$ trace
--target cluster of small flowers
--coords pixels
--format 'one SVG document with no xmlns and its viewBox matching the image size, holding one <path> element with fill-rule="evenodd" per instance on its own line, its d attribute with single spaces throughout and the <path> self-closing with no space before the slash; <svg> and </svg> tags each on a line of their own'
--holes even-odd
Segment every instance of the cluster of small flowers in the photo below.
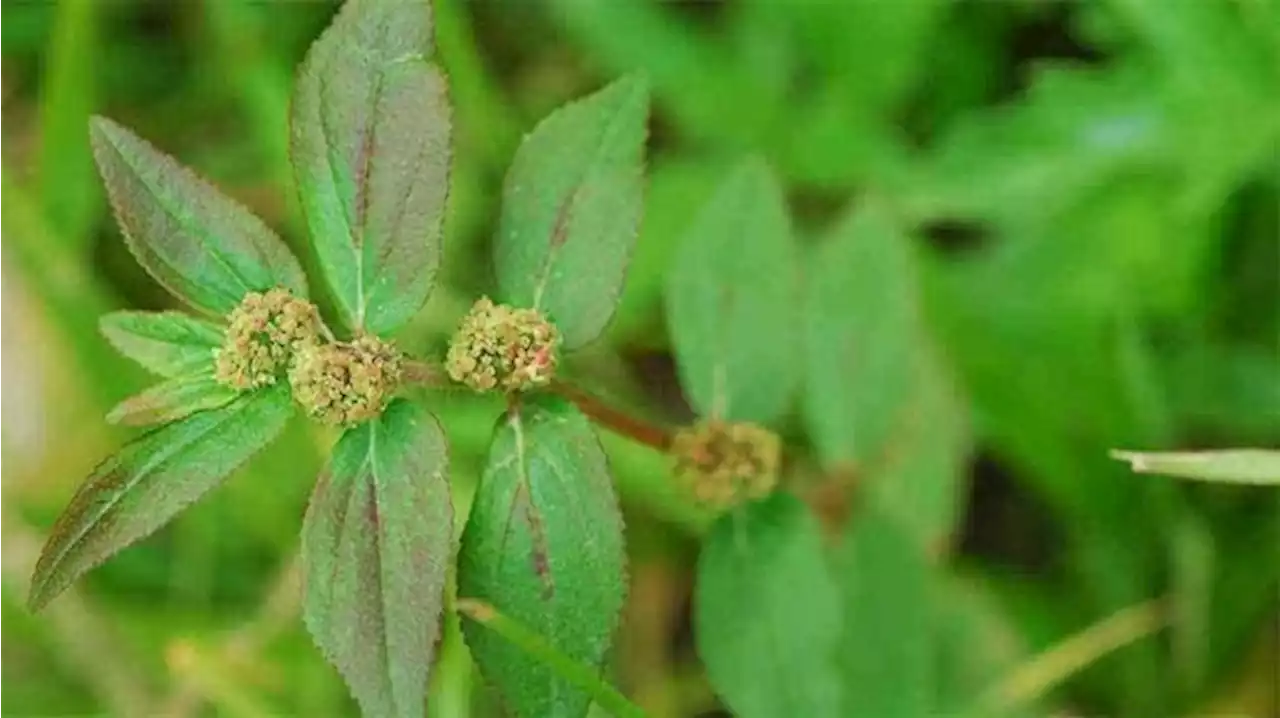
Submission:
<svg viewBox="0 0 1280 718">
<path fill-rule="evenodd" d="M 557 362 L 556 350 L 560 340 L 558 329 L 534 309 L 519 309 L 493 302 L 482 296 L 463 320 L 449 347 L 445 367 L 451 378 L 480 392 L 498 389 L 509 392 L 523 391 L 547 384 L 554 375 Z"/>
<path fill-rule="evenodd" d="M 675 459 L 676 474 L 687 483 L 697 500 L 707 506 L 724 509 L 746 500 L 763 498 L 776 487 L 780 453 L 780 441 L 777 435 L 766 429 L 750 423 L 732 423 L 713 419 L 682 429 L 673 438 L 671 452 Z"/>
<path fill-rule="evenodd" d="M 223 385 L 243 391 L 274 384 L 287 372 L 294 357 L 306 347 L 318 344 L 320 334 L 320 320 L 316 307 L 311 303 L 293 296 L 285 289 L 275 288 L 264 293 L 250 292 L 230 315 L 223 346 L 215 351 L 215 379 Z"/>
<path fill-rule="evenodd" d="M 350 424 L 378 417 L 394 394 L 402 377 L 402 355 L 390 344 L 374 336 L 361 336 L 350 342 L 333 342 L 306 348 L 298 356 L 289 376 L 295 399 L 319 422 L 334 425 Z"/>
</svg>

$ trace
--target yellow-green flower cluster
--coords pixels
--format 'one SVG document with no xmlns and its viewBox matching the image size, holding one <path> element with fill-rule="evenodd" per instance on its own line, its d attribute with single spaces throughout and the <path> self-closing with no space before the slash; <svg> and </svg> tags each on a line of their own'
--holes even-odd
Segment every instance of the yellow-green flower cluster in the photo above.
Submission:
<svg viewBox="0 0 1280 718">
<path fill-rule="evenodd" d="M 676 464 L 676 475 L 685 482 L 700 503 L 719 509 L 727 508 L 746 500 L 763 498 L 776 487 L 780 453 L 780 440 L 773 432 L 751 423 L 733 423 L 712 419 L 680 430 L 673 439 L 671 448 Z"/>
<path fill-rule="evenodd" d="M 560 341 L 559 330 L 534 309 L 519 309 L 493 302 L 484 297 L 477 301 L 463 321 L 451 342 L 446 359 L 446 369 L 452 379 L 481 392 L 498 389 L 508 392 L 523 391 L 547 384 L 553 378 L 557 363 L 557 347 Z"/>
<path fill-rule="evenodd" d="M 361 336 L 350 342 L 335 342 L 308 347 L 300 352 L 289 375 L 294 397 L 312 417 L 323 423 L 334 425 L 345 425 L 376 418 L 394 395 L 402 375 L 403 356 L 390 344 L 374 336 Z"/>
<path fill-rule="evenodd" d="M 319 342 L 320 320 L 316 307 L 308 301 L 295 297 L 285 289 L 275 288 L 264 293 L 250 292 L 229 316 L 223 346 L 215 351 L 215 379 L 223 385 L 243 391 L 273 384 L 287 373 L 294 356 L 305 347 L 314 345 Z"/>
</svg>

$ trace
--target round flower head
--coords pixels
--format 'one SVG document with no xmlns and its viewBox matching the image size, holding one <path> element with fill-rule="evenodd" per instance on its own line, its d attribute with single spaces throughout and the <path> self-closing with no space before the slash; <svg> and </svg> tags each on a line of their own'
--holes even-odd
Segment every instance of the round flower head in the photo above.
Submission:
<svg viewBox="0 0 1280 718">
<path fill-rule="evenodd" d="M 509 392 L 523 391 L 547 384 L 554 375 L 557 362 L 556 350 L 560 337 L 557 328 L 534 309 L 518 309 L 495 303 L 484 296 L 474 304 L 451 341 L 446 361 L 446 368 L 451 378 L 481 392 L 499 389 Z"/>
<path fill-rule="evenodd" d="M 716 420 L 708 420 L 679 431 L 673 438 L 671 452 L 675 459 L 677 476 L 687 483 L 700 503 L 721 509 L 736 505 L 744 500 L 763 498 L 776 487 L 781 443 L 777 436 L 768 430 L 750 423 L 733 423 Z"/>
<path fill-rule="evenodd" d="M 344 425 L 364 421 L 378 416 L 392 397 L 399 384 L 402 371 L 401 355 L 393 346 L 373 336 L 362 336 L 349 343 L 338 342 L 311 346 L 300 352 L 289 375 L 295 399 L 319 422 L 334 425 Z"/>
<path fill-rule="evenodd" d="M 263 293 L 250 292 L 229 316 L 223 346 L 215 351 L 215 379 L 221 384 L 243 391 L 273 384 L 286 373 L 294 355 L 303 348 L 319 342 L 320 322 L 318 312 L 313 304 L 290 294 L 287 290 L 276 288 Z"/>
</svg>

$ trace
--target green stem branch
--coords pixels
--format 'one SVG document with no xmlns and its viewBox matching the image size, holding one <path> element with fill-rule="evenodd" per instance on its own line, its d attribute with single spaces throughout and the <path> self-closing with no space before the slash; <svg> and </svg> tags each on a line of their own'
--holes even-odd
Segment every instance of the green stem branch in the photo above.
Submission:
<svg viewBox="0 0 1280 718">
<path fill-rule="evenodd" d="M 645 718 L 646 714 L 614 687 L 601 679 L 597 672 L 560 652 L 534 631 L 516 620 L 499 612 L 490 604 L 473 599 L 459 598 L 456 607 L 459 612 L 497 634 L 544 664 L 558 675 L 586 693 L 602 708 L 618 718 Z"/>
</svg>

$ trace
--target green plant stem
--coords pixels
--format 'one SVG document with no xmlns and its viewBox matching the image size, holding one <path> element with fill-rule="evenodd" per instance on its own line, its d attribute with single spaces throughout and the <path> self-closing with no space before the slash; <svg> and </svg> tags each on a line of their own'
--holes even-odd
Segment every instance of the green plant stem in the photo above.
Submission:
<svg viewBox="0 0 1280 718">
<path fill-rule="evenodd" d="M 665 453 L 669 449 L 671 441 L 671 431 L 646 422 L 605 404 L 597 398 L 574 386 L 562 381 L 553 381 L 549 389 L 574 403 L 589 419 L 615 433 Z"/>
<path fill-rule="evenodd" d="M 499 612 L 490 604 L 473 599 L 462 598 L 457 601 L 456 607 L 459 612 L 496 633 L 519 648 L 542 662 L 561 677 L 585 692 L 602 708 L 618 718 L 644 718 L 647 714 L 620 692 L 599 677 L 596 672 L 562 653 L 549 644 L 545 639 L 518 621 Z"/>
</svg>

